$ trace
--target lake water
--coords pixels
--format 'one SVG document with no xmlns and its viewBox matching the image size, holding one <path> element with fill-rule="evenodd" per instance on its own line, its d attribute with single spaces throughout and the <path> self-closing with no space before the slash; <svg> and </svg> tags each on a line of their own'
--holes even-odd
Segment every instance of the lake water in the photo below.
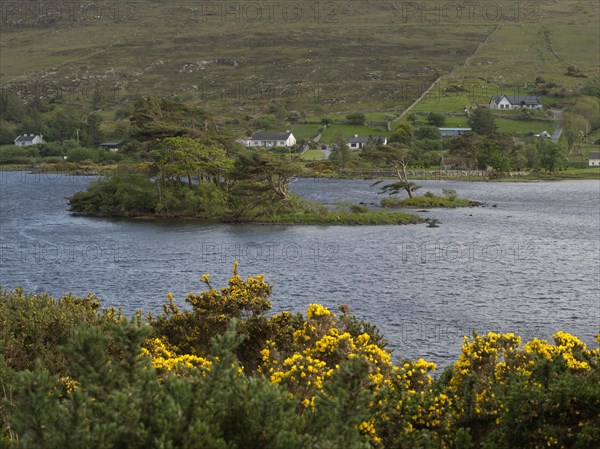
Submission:
<svg viewBox="0 0 600 449">
<path fill-rule="evenodd" d="M 515 332 L 527 339 L 538 337 L 547 339 L 558 330 L 570 331 L 592 345 L 600 322 L 600 181 L 571 181 L 528 183 L 503 183 L 420 181 L 423 190 L 441 194 L 441 188 L 454 188 L 461 196 L 490 204 L 486 207 L 420 212 L 423 217 L 434 217 L 443 222 L 438 229 L 421 225 L 348 227 L 328 226 L 281 226 L 205 224 L 194 222 L 110 220 L 69 215 L 66 197 L 85 188 L 92 178 L 66 175 L 37 175 L 24 172 L 0 172 L 0 282 L 5 289 L 21 285 L 30 292 L 48 291 L 54 294 L 96 292 L 105 306 L 122 306 L 127 313 L 140 308 L 158 313 L 168 291 L 181 301 L 187 292 L 204 290 L 198 279 L 203 273 L 211 273 L 216 287 L 227 280 L 235 260 L 239 261 L 242 276 L 264 273 L 274 286 L 273 309 L 304 312 L 309 303 L 317 302 L 336 310 L 340 304 L 348 304 L 353 313 L 380 326 L 398 358 L 425 358 L 446 367 L 460 352 L 463 334 L 492 331 Z M 298 180 L 292 190 L 308 198 L 332 205 L 339 201 L 378 203 L 381 198 L 369 180 Z"/>
</svg>

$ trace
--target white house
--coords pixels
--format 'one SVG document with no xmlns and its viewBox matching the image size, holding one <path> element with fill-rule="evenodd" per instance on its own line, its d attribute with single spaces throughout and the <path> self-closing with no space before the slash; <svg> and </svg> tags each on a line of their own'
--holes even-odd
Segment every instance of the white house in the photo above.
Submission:
<svg viewBox="0 0 600 449">
<path fill-rule="evenodd" d="M 592 167 L 596 166 L 600 166 L 600 152 L 590 152 L 588 158 L 588 166 Z"/>
<path fill-rule="evenodd" d="M 354 136 L 346 138 L 349 149 L 363 149 L 367 143 L 372 143 L 375 145 L 387 145 L 387 138 L 384 136 L 364 136 L 354 135 Z"/>
<path fill-rule="evenodd" d="M 512 96 L 501 95 L 492 97 L 490 104 L 490 109 L 508 109 L 531 108 L 538 109 L 542 108 L 542 105 L 537 97 L 532 95 L 528 96 Z"/>
<path fill-rule="evenodd" d="M 442 137 L 450 137 L 459 136 L 472 131 L 472 129 L 470 128 L 438 128 L 439 132 Z"/>
<path fill-rule="evenodd" d="M 250 147 L 293 147 L 296 143 L 296 139 L 293 134 L 288 130 L 284 132 L 269 132 L 263 131 L 255 133 L 251 138 L 243 141 L 243 145 Z"/>
<path fill-rule="evenodd" d="M 14 141 L 14 146 L 22 147 L 36 145 L 45 143 L 43 139 L 43 135 L 26 134 L 22 134 L 17 137 Z"/>
</svg>

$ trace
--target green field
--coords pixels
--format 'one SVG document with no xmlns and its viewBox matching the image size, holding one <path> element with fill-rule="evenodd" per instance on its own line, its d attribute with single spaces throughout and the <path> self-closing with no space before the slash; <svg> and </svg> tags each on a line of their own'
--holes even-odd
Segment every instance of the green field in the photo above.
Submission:
<svg viewBox="0 0 600 449">
<path fill-rule="evenodd" d="M 289 129 L 293 133 L 297 140 L 303 139 L 307 140 L 311 140 L 317 136 L 319 132 L 318 129 L 320 125 L 306 124 L 292 124 L 294 125 L 289 125 L 287 129 Z"/>
<path fill-rule="evenodd" d="M 506 119 L 496 119 L 496 123 L 498 127 L 498 131 L 502 133 L 521 134 L 526 134 L 529 132 L 539 133 L 544 130 L 552 134 L 554 127 L 553 122 L 529 121 L 525 121 Z"/>
<path fill-rule="evenodd" d="M 546 106 L 564 106 L 569 100 L 558 99 L 553 95 L 548 95 L 534 83 L 539 76 L 548 84 L 562 86 L 564 90 L 561 94 L 568 98 L 569 93 L 583 85 L 590 85 L 599 81 L 600 53 L 600 26 L 597 20 L 599 6 L 597 2 L 566 1 L 562 2 L 537 2 L 533 8 L 539 15 L 532 16 L 524 23 L 499 22 L 498 27 L 467 63 L 458 67 L 442 78 L 429 94 L 412 109 L 416 112 L 463 112 L 465 108 L 488 103 L 493 95 L 525 95 L 536 94 Z M 584 77 L 578 78 L 567 76 L 569 65 L 576 67 Z M 513 127 L 503 124 L 502 128 L 507 132 Z M 527 127 L 516 127 L 522 130 Z"/>
<path fill-rule="evenodd" d="M 341 138 L 347 138 L 355 135 L 366 136 L 388 136 L 388 132 L 382 127 L 370 126 L 342 125 L 329 125 L 322 136 L 321 141 L 327 143 L 332 143 Z"/>
<path fill-rule="evenodd" d="M 303 153 L 302 158 L 305 160 L 317 160 L 324 159 L 325 157 L 324 153 L 322 151 L 318 150 L 307 150 L 307 151 Z"/>
</svg>

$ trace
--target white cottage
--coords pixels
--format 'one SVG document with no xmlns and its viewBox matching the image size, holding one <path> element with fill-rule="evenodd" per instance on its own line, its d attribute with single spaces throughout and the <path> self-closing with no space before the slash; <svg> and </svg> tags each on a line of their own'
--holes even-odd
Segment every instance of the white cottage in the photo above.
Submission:
<svg viewBox="0 0 600 449">
<path fill-rule="evenodd" d="M 354 135 L 354 136 L 346 138 L 349 149 L 362 149 L 366 144 L 371 143 L 375 145 L 387 145 L 387 137 L 383 136 L 364 136 Z"/>
<path fill-rule="evenodd" d="M 17 137 L 14 141 L 14 146 L 22 147 L 36 145 L 45 143 L 43 139 L 43 135 L 26 134 L 22 134 Z"/>
<path fill-rule="evenodd" d="M 263 131 L 255 133 L 250 139 L 243 141 L 244 145 L 250 147 L 293 147 L 296 143 L 296 139 L 293 134 L 288 130 L 284 132 L 269 132 Z"/>
<path fill-rule="evenodd" d="M 542 105 L 537 97 L 532 95 L 528 96 L 512 96 L 500 95 L 492 97 L 489 105 L 490 109 L 511 109 L 528 108 L 541 109 Z"/>
<path fill-rule="evenodd" d="M 592 167 L 599 166 L 600 166 L 600 152 L 590 152 L 588 158 L 588 166 Z"/>
</svg>

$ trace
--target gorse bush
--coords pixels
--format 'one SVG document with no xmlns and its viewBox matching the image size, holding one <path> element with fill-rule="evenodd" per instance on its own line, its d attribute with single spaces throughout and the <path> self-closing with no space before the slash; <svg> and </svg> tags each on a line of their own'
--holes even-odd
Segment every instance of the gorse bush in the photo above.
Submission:
<svg viewBox="0 0 600 449">
<path fill-rule="evenodd" d="M 0 346 L 6 363 L 16 371 L 32 369 L 36 359 L 40 359 L 44 367 L 54 373 L 67 374 L 70 367 L 60 347 L 68 342 L 76 328 L 83 323 L 96 327 L 103 327 L 108 323 L 118 322 L 123 318 L 120 311 L 111 308 L 100 311 L 100 304 L 93 294 L 83 297 L 68 295 L 55 299 L 46 294 L 39 295 L 25 293 L 20 287 L 13 291 L 5 291 L 0 288 Z"/>
<path fill-rule="evenodd" d="M 535 339 L 524 344 L 517 335 L 492 333 L 465 337 L 461 354 L 453 366 L 434 378 L 435 364 L 422 359 L 395 362 L 378 328 L 351 315 L 346 305 L 337 314 L 318 304 L 310 304 L 304 316 L 287 312 L 270 315 L 272 286 L 261 276 L 241 278 L 236 265 L 226 287 L 214 288 L 208 274 L 201 277 L 208 290 L 185 296 L 186 309 L 180 308 L 170 293 L 162 314 L 142 319 L 141 312 L 129 320 L 113 309 L 101 310 L 93 295 L 83 299 L 69 296 L 56 300 L 48 296 L 0 291 L 0 381 L 2 394 L 0 447 L 29 448 L 315 448 L 395 448 L 591 448 L 600 445 L 600 349 L 590 349 L 577 338 L 559 330 L 550 342 Z"/>
</svg>

